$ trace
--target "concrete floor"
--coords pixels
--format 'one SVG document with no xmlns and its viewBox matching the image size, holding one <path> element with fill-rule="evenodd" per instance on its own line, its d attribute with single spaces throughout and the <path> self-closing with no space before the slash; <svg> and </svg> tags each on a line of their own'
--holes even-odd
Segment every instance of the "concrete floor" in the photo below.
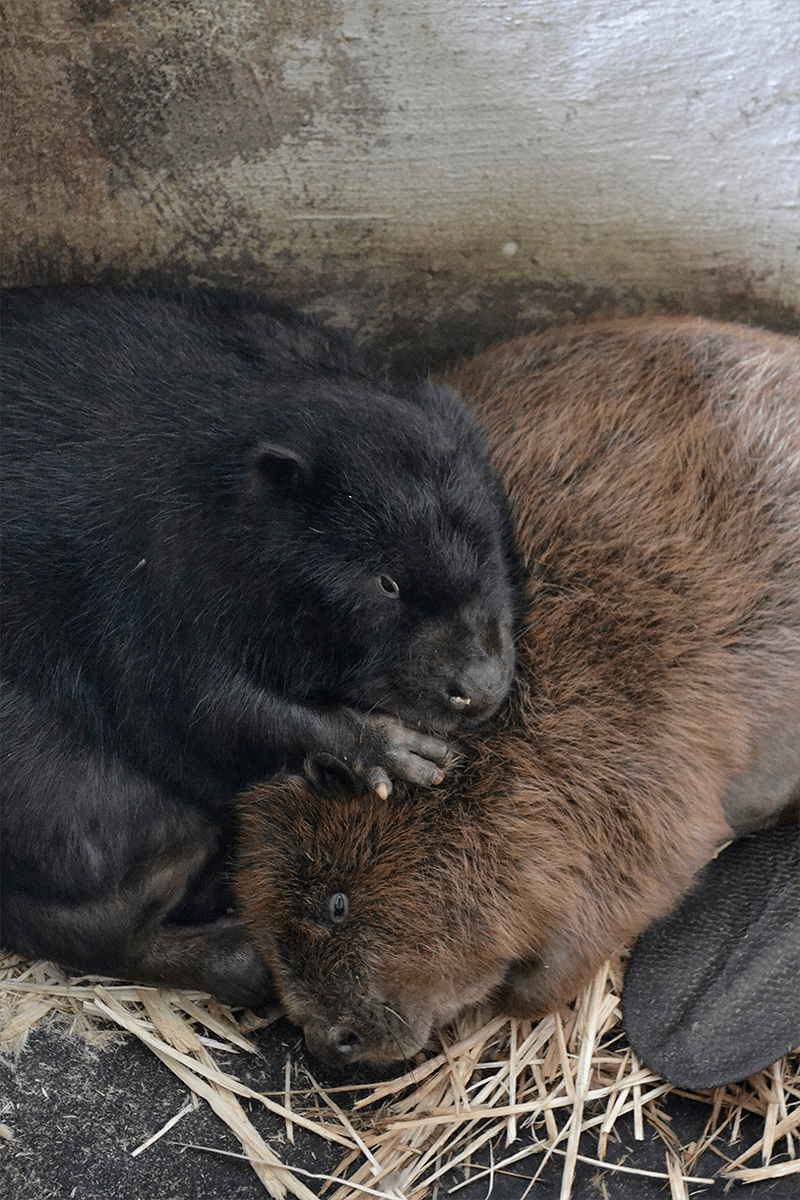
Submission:
<svg viewBox="0 0 800 1200">
<path fill-rule="evenodd" d="M 226 1200 L 253 1200 L 268 1195 L 246 1162 L 213 1152 L 241 1153 L 241 1146 L 203 1101 L 140 1157 L 130 1153 L 186 1104 L 188 1090 L 141 1044 L 124 1040 L 100 1051 L 50 1028 L 35 1029 L 16 1065 L 0 1065 L 0 1122 L 10 1129 L 14 1141 L 0 1141 L 0 1195 L 11 1200 L 191 1200 L 220 1197 Z M 254 1035 L 263 1058 L 248 1060 L 247 1082 L 259 1090 L 282 1089 L 287 1049 L 300 1078 L 305 1059 L 299 1033 L 284 1020 Z M 670 1189 L 664 1180 L 610 1172 L 579 1162 L 572 1200 L 666 1200 Z M 248 1116 L 281 1157 L 315 1174 L 333 1171 L 339 1158 L 336 1148 L 297 1129 L 295 1147 L 285 1145 L 283 1122 L 260 1110 L 248 1109 Z M 631 1124 L 618 1123 L 622 1139 L 609 1147 L 609 1160 L 661 1173 L 665 1169 L 663 1144 L 646 1125 L 646 1141 L 635 1143 Z M 740 1196 L 745 1200 L 790 1200 L 798 1195 L 796 1177 L 745 1186 L 691 1185 L 691 1197 Z M 671 1096 L 669 1110 L 675 1132 L 684 1145 L 699 1136 L 709 1111 L 705 1105 Z M 540 1163 L 536 1156 L 495 1177 L 492 1200 L 522 1200 L 530 1177 Z M 559 1200 L 560 1165 L 546 1168 L 531 1194 L 534 1200 Z M 490 1184 L 485 1176 L 455 1193 L 461 1200 L 485 1200 Z M 759 1136 L 759 1123 L 743 1121 L 740 1140 L 728 1151 L 738 1154 Z M 694 1171 L 697 1176 L 712 1175 L 720 1159 L 708 1152 Z M 324 1087 L 342 1083 L 313 1065 L 314 1076 Z M 580 1151 L 589 1157 L 596 1155 L 595 1137 L 586 1133 Z M 465 1177 L 458 1172 L 440 1184 L 439 1198 Z M 306 1179 L 315 1194 L 322 1184 Z M 507 1151 L 497 1146 L 495 1160 Z M 214 1052 L 223 1067 L 226 1056 Z"/>
</svg>

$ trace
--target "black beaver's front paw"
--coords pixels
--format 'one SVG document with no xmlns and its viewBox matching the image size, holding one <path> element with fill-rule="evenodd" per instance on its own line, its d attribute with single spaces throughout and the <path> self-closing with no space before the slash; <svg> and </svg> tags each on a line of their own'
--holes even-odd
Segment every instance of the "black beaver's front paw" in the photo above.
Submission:
<svg viewBox="0 0 800 1200">
<path fill-rule="evenodd" d="M 391 717 L 383 715 L 364 715 L 352 709 L 341 708 L 334 719 L 338 725 L 335 747 L 321 755 L 309 755 L 311 766 L 321 761 L 329 764 L 331 757 L 341 763 L 344 772 L 360 781 L 385 799 L 391 792 L 393 778 L 427 786 L 439 784 L 444 778 L 444 769 L 453 761 L 453 754 L 447 744 L 435 737 L 410 729 Z"/>
</svg>

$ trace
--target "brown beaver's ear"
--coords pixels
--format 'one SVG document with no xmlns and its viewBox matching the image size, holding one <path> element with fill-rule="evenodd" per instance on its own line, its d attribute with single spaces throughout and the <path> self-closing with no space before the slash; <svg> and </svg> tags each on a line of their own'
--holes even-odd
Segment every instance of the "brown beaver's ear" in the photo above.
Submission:
<svg viewBox="0 0 800 1200">
<path fill-rule="evenodd" d="M 341 798 L 352 797 L 360 788 L 358 777 L 344 762 L 332 755 L 321 753 L 307 758 L 304 763 L 304 771 L 315 791 L 327 797 L 337 797 Z"/>
<path fill-rule="evenodd" d="M 296 492 L 307 482 L 311 475 L 311 465 L 303 455 L 288 446 L 270 442 L 263 442 L 258 445 L 251 458 L 251 478 L 254 489 L 258 492 L 265 490 L 286 493 Z"/>
</svg>

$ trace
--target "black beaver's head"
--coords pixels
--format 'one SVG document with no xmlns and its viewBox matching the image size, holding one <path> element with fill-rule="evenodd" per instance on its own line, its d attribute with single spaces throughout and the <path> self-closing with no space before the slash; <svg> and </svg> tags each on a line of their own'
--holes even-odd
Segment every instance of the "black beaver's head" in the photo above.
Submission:
<svg viewBox="0 0 800 1200">
<path fill-rule="evenodd" d="M 250 669 L 256 680 L 301 703 L 342 703 L 360 709 L 388 713 L 410 727 L 446 732 L 478 724 L 493 714 L 507 693 L 513 672 L 516 606 L 505 503 L 491 469 L 480 432 L 456 394 L 429 384 L 409 393 L 395 393 L 367 378 L 352 376 L 294 381 L 286 401 L 294 416 L 283 412 L 272 436 L 259 439 L 249 450 L 249 466 L 225 536 L 231 577 L 247 575 L 248 592 L 241 619 L 249 625 Z"/>
</svg>

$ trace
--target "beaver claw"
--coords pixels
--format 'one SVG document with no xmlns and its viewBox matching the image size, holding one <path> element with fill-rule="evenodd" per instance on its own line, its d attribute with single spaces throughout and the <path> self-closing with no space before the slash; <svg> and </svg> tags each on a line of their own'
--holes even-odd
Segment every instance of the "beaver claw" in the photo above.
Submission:
<svg viewBox="0 0 800 1200">
<path fill-rule="evenodd" d="M 402 780 L 424 786 L 437 785 L 443 781 L 446 767 L 453 761 L 454 755 L 446 743 L 436 737 L 410 729 L 394 718 L 383 715 L 364 715 L 352 709 L 342 708 L 337 714 L 345 728 L 339 727 L 335 747 L 309 757 L 309 764 L 317 763 L 329 771 L 333 758 L 341 765 L 340 773 L 365 784 L 382 799 L 387 799 L 392 790 L 392 780 Z"/>
</svg>

